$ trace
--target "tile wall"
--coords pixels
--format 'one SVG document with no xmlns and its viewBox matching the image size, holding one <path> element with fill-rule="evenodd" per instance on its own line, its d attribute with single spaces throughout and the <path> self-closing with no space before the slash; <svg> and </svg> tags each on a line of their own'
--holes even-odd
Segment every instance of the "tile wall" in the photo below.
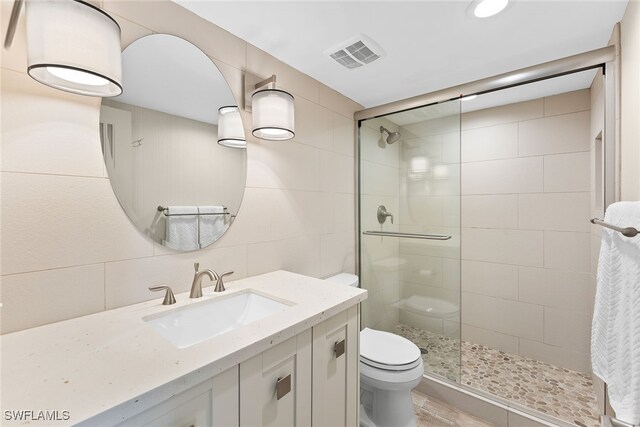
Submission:
<svg viewBox="0 0 640 427">
<path fill-rule="evenodd" d="M 589 346 L 593 293 L 591 267 L 590 235 L 592 139 L 590 89 L 463 114 L 462 125 L 462 300 L 463 339 L 580 371 L 589 371 Z"/>
<path fill-rule="evenodd" d="M 355 185 L 354 112 L 363 107 L 253 46 L 167 0 L 153 1 L 153 14 L 148 1 L 98 1 L 122 26 L 123 46 L 151 32 L 169 33 L 189 40 L 209 55 L 226 77 L 237 99 L 241 99 L 243 69 L 262 76 L 277 74 L 279 85 L 296 96 L 296 139 L 288 142 L 262 142 L 249 138 L 246 192 L 236 220 L 228 233 L 210 248 L 190 253 L 172 253 L 147 239 L 133 226 L 119 206 L 105 174 L 98 135 L 99 100 L 56 91 L 33 81 L 26 73 L 26 56 L 24 14 L 11 50 L 2 52 L 1 84 L 2 156 L 1 170 L 2 300 L 1 332 L 6 333 L 156 298 L 146 287 L 156 284 L 170 284 L 177 293 L 189 290 L 195 261 L 218 271 L 235 270 L 234 279 L 280 269 L 321 277 L 344 271 L 354 272 Z M 11 2 L 2 2 L 2 25 L 6 28 Z"/>
</svg>

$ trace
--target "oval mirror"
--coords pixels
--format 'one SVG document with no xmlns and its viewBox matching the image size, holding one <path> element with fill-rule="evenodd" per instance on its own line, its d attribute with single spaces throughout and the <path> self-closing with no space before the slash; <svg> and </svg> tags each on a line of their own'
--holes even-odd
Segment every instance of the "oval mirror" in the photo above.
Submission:
<svg viewBox="0 0 640 427">
<path fill-rule="evenodd" d="M 100 118 L 100 138 L 104 160 L 111 185 L 123 209 L 138 229 L 165 247 L 182 251 L 196 250 L 212 244 L 223 235 L 232 223 L 241 203 L 246 181 L 246 146 L 242 122 L 235 98 L 224 78 L 214 63 L 198 48 L 185 40 L 171 35 L 154 34 L 139 39 L 126 48 L 122 55 L 123 77 L 123 93 L 117 97 L 103 99 Z"/>
</svg>

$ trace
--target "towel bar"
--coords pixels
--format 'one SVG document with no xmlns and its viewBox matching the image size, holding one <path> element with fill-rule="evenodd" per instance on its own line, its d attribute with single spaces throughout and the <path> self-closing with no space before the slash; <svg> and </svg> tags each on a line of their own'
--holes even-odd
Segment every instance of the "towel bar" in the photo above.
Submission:
<svg viewBox="0 0 640 427">
<path fill-rule="evenodd" d="M 164 207 L 160 205 L 157 208 L 158 211 L 163 213 L 165 217 L 166 216 L 194 216 L 215 215 L 230 215 L 230 213 L 226 211 L 226 207 L 224 208 L 225 212 L 219 213 L 205 213 L 183 214 L 169 214 L 167 213 L 168 207 Z M 231 216 L 235 218 L 235 215 Z"/>
<path fill-rule="evenodd" d="M 593 218 L 589 221 L 593 224 L 597 224 L 621 233 L 627 237 L 634 237 L 640 233 L 638 230 L 632 227 L 627 227 L 623 228 L 605 222 L 597 218 Z"/>
<path fill-rule="evenodd" d="M 364 235 L 369 235 L 387 237 L 414 238 L 412 239 L 442 240 L 447 240 L 451 239 L 451 235 L 431 234 L 425 234 L 405 233 L 395 232 L 373 231 L 365 231 L 361 233 Z"/>
</svg>

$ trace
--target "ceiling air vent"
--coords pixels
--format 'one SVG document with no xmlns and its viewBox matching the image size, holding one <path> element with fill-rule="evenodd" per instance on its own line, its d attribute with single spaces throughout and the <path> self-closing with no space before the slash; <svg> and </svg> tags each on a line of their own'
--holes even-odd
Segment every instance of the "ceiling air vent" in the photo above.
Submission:
<svg viewBox="0 0 640 427">
<path fill-rule="evenodd" d="M 324 52 L 337 62 L 343 66 L 350 69 L 358 68 L 368 64 L 384 56 L 384 53 L 378 45 L 365 35 L 362 34 Z"/>
</svg>

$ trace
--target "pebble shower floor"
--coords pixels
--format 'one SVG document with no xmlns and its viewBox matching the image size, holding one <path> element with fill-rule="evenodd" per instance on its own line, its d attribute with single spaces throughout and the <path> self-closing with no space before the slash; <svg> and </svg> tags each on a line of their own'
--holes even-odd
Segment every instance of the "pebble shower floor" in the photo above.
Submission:
<svg viewBox="0 0 640 427">
<path fill-rule="evenodd" d="M 458 340 L 416 328 L 404 325 L 397 325 L 397 333 L 411 340 L 419 347 L 428 352 L 422 355 L 426 370 L 455 381 L 457 380 L 457 372 L 461 372 L 460 383 L 516 403 L 581 427 L 599 427 L 599 413 L 592 381 L 589 375 L 520 356 L 510 354 L 483 346 L 462 341 L 461 346 L 461 361 L 458 356 Z"/>
</svg>

